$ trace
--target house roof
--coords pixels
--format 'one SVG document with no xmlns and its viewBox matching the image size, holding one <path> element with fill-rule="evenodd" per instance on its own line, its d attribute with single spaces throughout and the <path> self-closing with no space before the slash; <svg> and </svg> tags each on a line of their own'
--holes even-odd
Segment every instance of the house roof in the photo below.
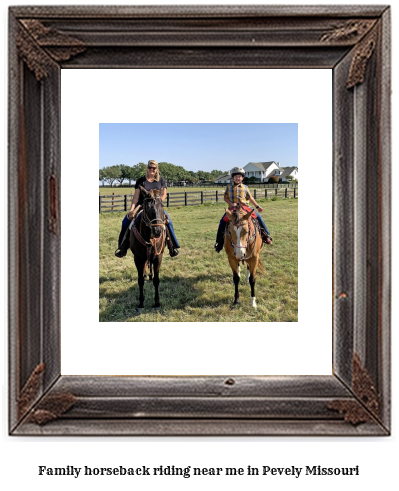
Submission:
<svg viewBox="0 0 399 491">
<path fill-rule="evenodd" d="M 292 167 L 283 167 L 283 173 L 279 176 L 282 178 L 286 177 L 290 175 L 291 175 L 294 170 L 298 170 L 298 168 L 294 166 Z"/>
<path fill-rule="evenodd" d="M 272 164 L 279 165 L 274 161 L 270 161 L 268 162 L 250 162 L 246 165 L 249 165 L 251 164 L 255 166 L 263 171 L 267 170 Z M 246 166 L 243 168 L 245 169 Z"/>
<path fill-rule="evenodd" d="M 214 181 L 224 180 L 231 179 L 231 175 L 229 174 L 226 174 L 222 175 L 216 178 Z"/>
</svg>

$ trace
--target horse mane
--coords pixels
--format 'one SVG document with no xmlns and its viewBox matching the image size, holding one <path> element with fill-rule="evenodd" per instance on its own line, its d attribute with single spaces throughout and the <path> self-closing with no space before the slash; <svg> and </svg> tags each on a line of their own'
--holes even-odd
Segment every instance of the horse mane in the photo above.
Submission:
<svg viewBox="0 0 399 491">
<path fill-rule="evenodd" d="M 240 221 L 248 212 L 242 207 L 240 201 L 232 212 L 232 214 L 234 218 L 234 222 L 236 223 Z"/>
</svg>

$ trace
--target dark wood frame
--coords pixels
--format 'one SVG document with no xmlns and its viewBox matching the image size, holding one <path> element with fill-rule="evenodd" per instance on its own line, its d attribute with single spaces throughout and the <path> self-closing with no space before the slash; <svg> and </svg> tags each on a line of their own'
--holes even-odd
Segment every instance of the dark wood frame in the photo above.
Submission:
<svg viewBox="0 0 399 491">
<path fill-rule="evenodd" d="M 15 435 L 388 435 L 390 430 L 390 8 L 386 6 L 264 6 L 196 7 L 192 6 L 122 7 L 10 7 L 9 14 L 9 336 L 10 347 L 9 432 Z M 60 251 L 61 218 L 60 209 L 60 69 L 107 68 L 275 68 L 332 68 L 334 80 L 333 209 L 334 220 L 333 259 L 333 364 L 331 376 L 245 376 L 235 375 L 200 377 L 118 377 L 64 376 L 60 374 Z M 328 322 L 330 312 L 319 322 Z"/>
</svg>

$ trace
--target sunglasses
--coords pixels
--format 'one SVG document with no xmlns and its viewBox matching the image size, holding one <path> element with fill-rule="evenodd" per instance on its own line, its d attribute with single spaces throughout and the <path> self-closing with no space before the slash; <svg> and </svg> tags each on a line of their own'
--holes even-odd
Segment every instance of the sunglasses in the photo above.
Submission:
<svg viewBox="0 0 399 491">
<path fill-rule="evenodd" d="M 148 167 L 149 170 L 156 170 L 156 167 Z"/>
</svg>

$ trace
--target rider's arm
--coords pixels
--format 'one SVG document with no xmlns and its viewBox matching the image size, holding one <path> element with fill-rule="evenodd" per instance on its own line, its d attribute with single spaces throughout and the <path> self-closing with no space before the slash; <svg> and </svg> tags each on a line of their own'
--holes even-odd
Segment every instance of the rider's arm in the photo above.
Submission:
<svg viewBox="0 0 399 491">
<path fill-rule="evenodd" d="M 137 204 L 140 194 L 140 190 L 138 187 L 136 190 L 135 188 L 135 192 L 132 199 L 130 209 L 128 213 L 128 216 L 132 213 L 134 209 Z"/>
<path fill-rule="evenodd" d="M 166 182 L 161 176 L 161 180 L 162 188 L 161 188 L 163 191 L 161 197 L 162 201 L 165 200 L 165 199 L 167 195 L 167 191 Z"/>
<path fill-rule="evenodd" d="M 256 209 L 260 212 L 264 211 L 263 210 L 263 208 L 257 204 L 256 200 L 252 197 L 252 194 L 249 198 L 249 199 Z"/>
<path fill-rule="evenodd" d="M 227 186 L 225 192 L 224 197 L 224 201 L 230 206 L 228 207 L 233 207 L 237 204 L 230 200 L 229 187 L 230 186 Z"/>
</svg>

